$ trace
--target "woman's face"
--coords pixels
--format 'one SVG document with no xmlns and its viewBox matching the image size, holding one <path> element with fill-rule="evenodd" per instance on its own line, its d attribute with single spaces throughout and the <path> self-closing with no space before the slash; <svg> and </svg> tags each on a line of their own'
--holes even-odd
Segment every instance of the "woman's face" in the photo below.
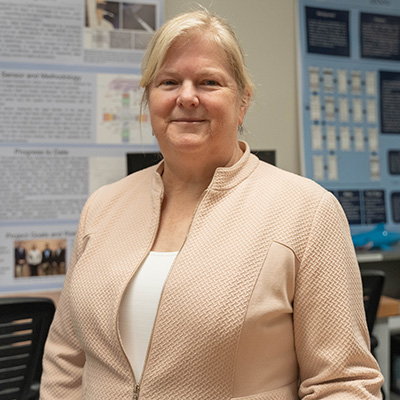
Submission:
<svg viewBox="0 0 400 400">
<path fill-rule="evenodd" d="M 207 159 L 218 156 L 220 160 L 229 160 L 237 146 L 237 127 L 242 124 L 247 108 L 247 101 L 243 102 L 239 94 L 238 88 L 223 50 L 210 40 L 199 37 L 189 40 L 178 39 L 170 48 L 160 70 L 149 87 L 149 109 L 153 130 L 157 138 L 161 151 L 166 159 L 180 155 L 206 155 Z"/>
</svg>

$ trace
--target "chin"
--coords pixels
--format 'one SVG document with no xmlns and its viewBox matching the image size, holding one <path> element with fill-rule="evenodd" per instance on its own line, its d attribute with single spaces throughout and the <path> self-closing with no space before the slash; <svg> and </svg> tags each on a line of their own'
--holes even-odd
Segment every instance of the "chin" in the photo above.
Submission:
<svg viewBox="0 0 400 400">
<path fill-rule="evenodd" d="M 189 151 L 194 151 L 203 149 L 208 147 L 209 143 L 209 135 L 202 135 L 190 133 L 185 134 L 180 134 L 173 140 L 172 145 L 177 149 L 181 149 Z"/>
</svg>

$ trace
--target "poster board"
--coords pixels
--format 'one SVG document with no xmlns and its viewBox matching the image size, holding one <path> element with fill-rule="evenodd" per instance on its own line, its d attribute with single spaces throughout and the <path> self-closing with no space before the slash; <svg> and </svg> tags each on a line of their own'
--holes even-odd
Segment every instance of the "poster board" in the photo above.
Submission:
<svg viewBox="0 0 400 400">
<path fill-rule="evenodd" d="M 302 138 L 302 173 L 334 193 L 345 210 L 353 235 L 369 231 L 381 223 L 389 231 L 400 232 L 400 2 L 389 0 L 298 0 L 299 98 L 299 108 Z"/>
<path fill-rule="evenodd" d="M 156 151 L 158 147 L 152 135 L 148 115 L 139 111 L 141 92 L 139 88 L 140 66 L 144 50 L 153 33 L 162 23 L 164 12 L 164 0 L 118 0 L 112 1 L 90 0 L 14 0 L 0 2 L 0 182 L 0 293 L 27 291 L 55 290 L 62 287 L 67 264 L 72 248 L 81 209 L 89 195 L 100 186 L 117 180 L 126 176 L 126 153 Z"/>
</svg>

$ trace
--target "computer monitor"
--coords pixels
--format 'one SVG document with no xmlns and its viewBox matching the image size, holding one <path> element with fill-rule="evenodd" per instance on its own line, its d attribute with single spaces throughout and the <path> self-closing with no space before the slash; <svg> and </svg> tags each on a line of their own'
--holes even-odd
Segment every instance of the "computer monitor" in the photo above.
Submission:
<svg viewBox="0 0 400 400">
<path fill-rule="evenodd" d="M 162 160 L 162 156 L 160 152 L 148 152 L 146 153 L 127 153 L 127 171 L 128 175 L 132 173 L 156 164 Z M 276 159 L 275 158 L 275 150 L 252 150 L 251 152 L 256 155 L 260 160 L 265 161 L 275 166 Z"/>
<path fill-rule="evenodd" d="M 132 173 L 151 166 L 156 164 L 162 160 L 162 156 L 160 152 L 149 152 L 145 153 L 127 153 L 127 173 L 128 175 Z"/>
<path fill-rule="evenodd" d="M 252 153 L 256 155 L 259 159 L 268 163 L 272 165 L 276 165 L 276 151 L 274 150 L 251 150 Z"/>
</svg>

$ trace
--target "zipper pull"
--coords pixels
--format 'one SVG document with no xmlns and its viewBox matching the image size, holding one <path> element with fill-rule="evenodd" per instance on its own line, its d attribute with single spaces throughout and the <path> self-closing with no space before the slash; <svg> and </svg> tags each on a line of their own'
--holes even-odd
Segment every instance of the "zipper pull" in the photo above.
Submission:
<svg viewBox="0 0 400 400">
<path fill-rule="evenodd" d="M 135 384 L 134 389 L 134 393 L 133 391 L 134 397 L 133 395 L 133 400 L 137 400 L 139 399 L 139 395 L 140 387 L 138 384 Z"/>
</svg>

